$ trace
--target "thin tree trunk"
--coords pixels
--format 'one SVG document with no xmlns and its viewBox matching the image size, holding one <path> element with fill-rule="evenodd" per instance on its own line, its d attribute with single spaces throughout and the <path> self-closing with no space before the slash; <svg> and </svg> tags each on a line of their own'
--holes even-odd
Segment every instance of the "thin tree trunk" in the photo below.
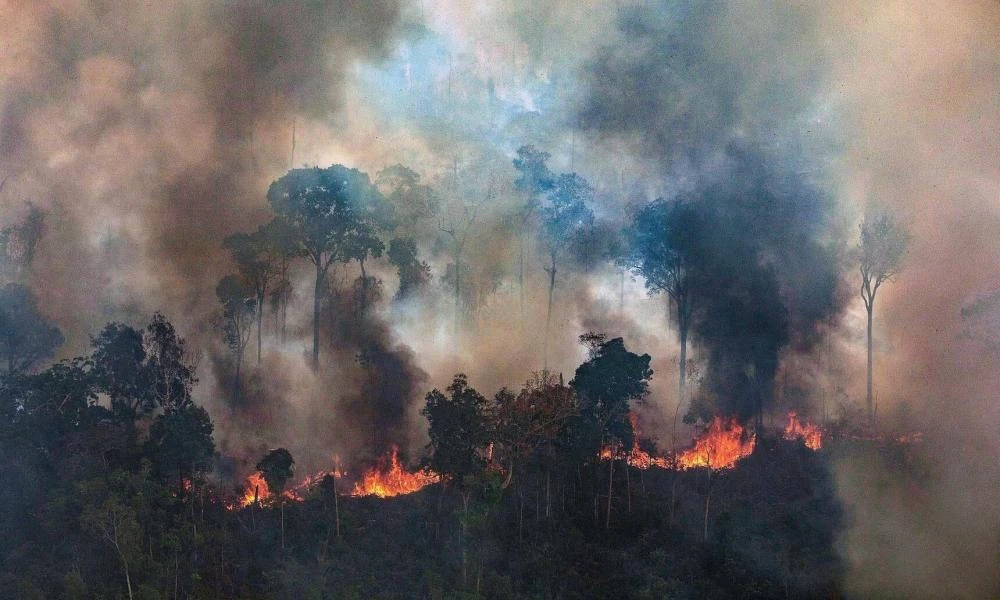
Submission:
<svg viewBox="0 0 1000 600">
<path fill-rule="evenodd" d="M 463 507 L 462 532 L 462 585 L 464 589 L 467 585 L 467 537 L 468 515 L 468 506 L 469 494 L 464 491 L 462 495 Z"/>
<path fill-rule="evenodd" d="M 874 426 L 875 419 L 874 414 L 873 391 L 873 344 L 872 339 L 873 303 L 869 303 L 867 313 L 867 384 L 866 401 L 870 425 Z"/>
<path fill-rule="evenodd" d="M 612 443 L 612 456 L 609 462 L 609 477 L 608 492 L 606 512 L 606 524 L 605 522 L 606 529 L 610 529 L 610 524 L 612 501 L 613 478 L 615 458 L 614 457 L 614 451 L 615 447 Z"/>
<path fill-rule="evenodd" d="M 279 498 L 280 506 L 281 533 L 281 547 L 284 552 L 285 549 L 285 537 L 284 514 L 284 509 L 285 503 L 283 498 Z"/>
<path fill-rule="evenodd" d="M 264 299 L 266 298 L 266 288 L 263 288 L 263 290 L 259 297 L 257 315 L 257 365 L 260 366 L 261 362 L 262 334 L 263 308 Z"/>
<path fill-rule="evenodd" d="M 460 278 L 461 272 L 461 257 L 460 253 L 456 252 L 455 257 L 455 276 L 454 299 L 454 319 L 453 330 L 455 335 L 459 334 L 460 312 L 460 304 L 461 282 Z"/>
<path fill-rule="evenodd" d="M 312 365 L 314 370 L 318 370 L 319 362 L 319 335 L 320 313 L 322 286 L 324 272 L 319 263 L 316 263 L 316 276 L 314 289 L 313 336 L 312 359 Z"/>
<path fill-rule="evenodd" d="M 556 271 L 556 257 L 554 251 L 551 254 L 551 267 L 545 270 L 549 273 L 549 285 L 547 310 L 543 346 L 543 370 L 547 370 L 547 353 L 549 338 L 553 301 Z"/>
<path fill-rule="evenodd" d="M 551 476 L 549 471 L 546 469 L 546 483 L 545 518 L 549 520 L 551 513 L 550 486 L 550 480 Z"/>
<path fill-rule="evenodd" d="M 521 325 L 524 326 L 525 308 L 524 272 L 524 235 L 523 231 L 524 225 L 522 224 L 522 229 L 519 233 L 519 255 L 518 278 L 520 301 L 520 307 Z"/>
<path fill-rule="evenodd" d="M 339 507 L 338 493 L 336 487 L 336 483 L 334 483 L 334 496 L 335 512 L 336 532 L 336 536 L 339 538 L 341 534 L 340 524 Z"/>
<path fill-rule="evenodd" d="M 708 472 L 708 487 L 706 495 L 704 515 L 703 538 L 706 543 L 708 540 L 708 524 L 711 493 L 712 471 L 710 466 Z"/>
<path fill-rule="evenodd" d="M 678 406 L 686 401 L 686 375 L 687 335 L 688 333 L 686 320 L 680 322 L 679 328 L 680 346 L 679 369 L 679 376 L 678 389 L 679 393 Z"/>
<path fill-rule="evenodd" d="M 241 371 L 241 365 L 243 357 L 243 352 L 241 351 L 237 353 L 237 359 L 234 383 L 234 405 L 238 405 L 240 393 Z"/>
</svg>

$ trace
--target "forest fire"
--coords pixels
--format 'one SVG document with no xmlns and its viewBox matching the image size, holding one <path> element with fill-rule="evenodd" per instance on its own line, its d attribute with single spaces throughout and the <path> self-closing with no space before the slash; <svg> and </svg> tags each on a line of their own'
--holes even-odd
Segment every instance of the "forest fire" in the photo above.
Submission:
<svg viewBox="0 0 1000 600">
<path fill-rule="evenodd" d="M 784 430 L 783 437 L 786 440 L 792 440 L 801 439 L 807 448 L 814 450 L 819 450 L 822 446 L 822 432 L 819 427 L 807 422 L 804 423 L 799 420 L 796 411 L 788 411 L 788 422 Z"/>
<path fill-rule="evenodd" d="M 393 446 L 391 452 L 379 460 L 378 464 L 367 470 L 348 495 L 358 497 L 373 495 L 382 498 L 409 494 L 417 491 L 430 484 L 438 482 L 440 478 L 437 474 L 426 471 L 408 472 L 398 460 L 398 447 Z M 256 503 L 269 503 L 274 497 L 263 476 L 258 470 L 246 477 L 243 494 L 236 503 L 229 506 L 230 509 L 245 508 Z M 299 502 L 303 501 L 308 490 L 328 475 L 337 480 L 345 478 L 348 474 L 338 466 L 332 470 L 315 473 L 293 487 L 284 491 L 283 495 L 286 499 Z"/>
<path fill-rule="evenodd" d="M 679 454 L 677 458 L 677 466 L 681 469 L 687 469 L 701 467 L 708 467 L 712 469 L 725 469 L 734 466 L 736 462 L 752 453 L 756 443 L 756 434 L 745 435 L 745 429 L 736 419 L 732 418 L 727 420 L 720 416 L 716 416 L 700 437 L 696 439 L 694 447 Z"/>
<path fill-rule="evenodd" d="M 355 485 L 351 493 L 352 496 L 368 496 L 372 495 L 383 498 L 413 493 L 428 485 L 438 482 L 440 478 L 437 474 L 427 471 L 407 472 L 398 459 L 398 447 L 393 446 L 390 455 L 380 460 L 378 465 L 366 471 L 360 480 Z"/>
</svg>

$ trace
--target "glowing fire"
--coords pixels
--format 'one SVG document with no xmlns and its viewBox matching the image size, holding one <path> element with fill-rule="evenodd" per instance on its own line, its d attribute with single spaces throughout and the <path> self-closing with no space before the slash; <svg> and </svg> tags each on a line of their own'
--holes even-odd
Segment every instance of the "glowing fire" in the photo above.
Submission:
<svg viewBox="0 0 1000 600">
<path fill-rule="evenodd" d="M 365 472 L 360 480 L 355 484 L 351 496 L 366 496 L 373 495 L 383 498 L 413 493 L 430 484 L 438 482 L 440 478 L 437 474 L 427 471 L 407 472 L 398 460 L 398 448 L 393 446 L 390 455 L 380 460 L 379 464 Z"/>
<path fill-rule="evenodd" d="M 822 446 L 822 433 L 819 427 L 813 424 L 800 422 L 795 411 L 788 411 L 788 423 L 785 428 L 783 436 L 785 440 L 792 440 L 801 439 L 807 448 L 814 450 L 819 450 Z"/>
<path fill-rule="evenodd" d="M 239 507 L 244 508 L 249 506 L 254 503 L 265 503 L 273 500 L 273 495 L 269 489 L 263 474 L 258 471 L 248 476 L 244 484 L 244 494 L 239 500 Z M 286 489 L 282 495 L 287 499 L 295 501 L 303 501 L 298 492 L 303 486 L 298 486 L 294 489 Z"/>
<path fill-rule="evenodd" d="M 717 415 L 710 425 L 695 441 L 694 447 L 683 452 L 677 456 L 677 464 L 680 469 L 687 469 L 701 467 L 708 467 L 712 469 L 725 469 L 734 466 L 736 462 L 752 453 L 756 442 L 756 434 L 751 434 L 746 438 L 744 427 L 735 419 L 726 420 Z"/>
</svg>

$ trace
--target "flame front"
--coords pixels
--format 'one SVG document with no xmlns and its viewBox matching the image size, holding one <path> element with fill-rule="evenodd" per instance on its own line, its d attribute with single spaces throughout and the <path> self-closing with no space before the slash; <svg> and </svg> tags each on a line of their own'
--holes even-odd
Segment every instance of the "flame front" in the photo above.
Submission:
<svg viewBox="0 0 1000 600">
<path fill-rule="evenodd" d="M 813 424 L 800 422 L 795 411 L 788 411 L 788 417 L 789 421 L 785 428 L 783 436 L 785 440 L 792 440 L 801 439 L 807 448 L 814 450 L 819 450 L 822 446 L 822 433 L 819 427 Z"/>
<path fill-rule="evenodd" d="M 407 472 L 398 460 L 398 448 L 394 446 L 388 458 L 383 458 L 379 464 L 365 472 L 360 480 L 355 484 L 351 496 L 365 496 L 374 495 L 381 498 L 389 497 L 413 493 L 430 484 L 438 482 L 440 478 L 437 474 L 427 471 Z"/>
<path fill-rule="evenodd" d="M 745 439 L 745 428 L 735 419 L 724 419 L 717 415 L 706 430 L 695 441 L 694 447 L 679 454 L 677 458 L 677 466 L 682 469 L 687 469 L 699 467 L 707 467 L 713 469 L 725 469 L 734 466 L 736 462 L 752 453 L 756 442 L 756 434 L 751 434 Z"/>
</svg>

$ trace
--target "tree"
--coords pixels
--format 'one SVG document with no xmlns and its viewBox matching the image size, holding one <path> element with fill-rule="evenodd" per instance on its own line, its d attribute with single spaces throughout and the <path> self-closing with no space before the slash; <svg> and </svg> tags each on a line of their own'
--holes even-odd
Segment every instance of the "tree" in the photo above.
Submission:
<svg viewBox="0 0 1000 600">
<path fill-rule="evenodd" d="M 468 236 L 476 220 L 479 206 L 480 205 L 462 206 L 463 216 L 460 229 L 454 224 L 449 228 L 439 225 L 440 230 L 451 238 L 451 246 L 454 272 L 449 275 L 453 275 L 454 303 L 454 331 L 456 335 L 459 330 L 459 322 L 462 287 L 462 259 Z M 487 194 L 487 202 L 492 196 L 492 185 Z"/>
<path fill-rule="evenodd" d="M 435 389 L 426 395 L 426 405 L 420 412 L 428 419 L 431 454 L 427 466 L 445 477 L 460 489 L 465 489 L 472 478 L 481 472 L 486 463 L 481 451 L 489 444 L 489 430 L 486 418 L 486 398 L 469 385 L 465 374 L 457 374 L 446 389 L 450 397 Z"/>
<path fill-rule="evenodd" d="M 275 218 L 265 226 L 265 233 L 267 241 L 267 246 L 272 258 L 276 262 L 273 285 L 270 294 L 272 313 L 277 319 L 281 343 L 284 344 L 286 337 L 287 307 L 292 295 L 293 290 L 288 273 L 292 261 L 301 255 L 301 249 L 298 243 L 295 231 L 285 219 Z"/>
<path fill-rule="evenodd" d="M 392 238 L 387 254 L 389 260 L 397 269 L 399 280 L 399 286 L 394 298 L 397 302 L 406 300 L 425 288 L 430 279 L 430 268 L 426 262 L 419 260 L 417 246 L 412 238 Z"/>
<path fill-rule="evenodd" d="M 8 375 L 28 371 L 42 361 L 53 356 L 55 349 L 63 343 L 64 339 L 59 329 L 49 323 L 38 311 L 36 296 L 25 286 L 15 283 L 10 283 L 0 288 L 0 360 L 6 363 Z"/>
<path fill-rule="evenodd" d="M 107 324 L 91 342 L 94 349 L 91 355 L 92 370 L 98 390 L 108 395 L 112 412 L 116 417 L 131 423 L 141 416 L 150 413 L 155 407 L 155 400 L 150 391 L 146 366 L 146 352 L 142 331 L 126 324 L 115 322 Z"/>
<path fill-rule="evenodd" d="M 606 513 L 606 529 L 610 526 L 611 502 L 615 457 L 619 448 L 633 446 L 633 430 L 629 419 L 630 401 L 643 401 L 648 393 L 648 382 L 653 373 L 649 366 L 651 358 L 648 354 L 638 355 L 626 350 L 622 337 L 604 341 L 602 334 L 582 334 L 580 341 L 591 348 L 591 357 L 578 367 L 570 384 L 579 399 L 580 420 L 586 421 L 582 430 L 595 432 L 600 436 L 600 440 L 590 440 L 594 455 L 605 447 L 610 447 L 608 501 Z"/>
<path fill-rule="evenodd" d="M 189 405 L 182 408 L 168 410 L 156 418 L 151 426 L 147 449 L 154 460 L 158 473 L 166 480 L 171 475 L 177 475 L 178 490 L 183 491 L 185 478 L 193 481 L 195 476 L 206 472 L 211 466 L 211 462 L 215 449 L 212 435 L 214 427 L 208 414 L 201 406 Z"/>
<path fill-rule="evenodd" d="M 257 334 L 257 364 L 260 365 L 262 340 L 262 320 L 263 306 L 270 286 L 278 274 L 279 258 L 272 249 L 267 225 L 259 227 L 254 233 L 234 233 L 223 240 L 223 247 L 229 250 L 236 265 L 240 276 L 248 289 L 253 291 L 255 299 Z"/>
<path fill-rule="evenodd" d="M 180 410 L 190 406 L 192 388 L 197 381 L 194 367 L 186 362 L 185 340 L 178 336 L 174 327 L 162 314 L 156 313 L 147 326 L 144 343 L 146 350 L 146 367 L 149 373 L 148 384 L 157 406 L 169 410 Z"/>
<path fill-rule="evenodd" d="M 519 212 L 519 254 L 518 281 L 520 292 L 520 309 L 523 318 L 525 301 L 524 286 L 524 232 L 528 222 L 536 209 L 538 204 L 538 197 L 552 189 L 554 182 L 554 177 L 546 164 L 551 155 L 546 152 L 538 150 L 532 145 L 521 146 L 517 151 L 517 158 L 513 159 L 513 165 L 519 173 L 519 177 L 515 181 L 515 189 L 524 196 L 524 203 Z"/>
<path fill-rule="evenodd" d="M 594 219 L 593 211 L 586 204 L 593 199 L 593 189 L 588 182 L 576 173 L 559 175 L 541 208 L 541 239 L 549 256 L 550 264 L 545 269 L 549 277 L 548 299 L 543 347 L 543 365 L 547 369 L 547 352 L 558 259 L 561 252 L 574 242 L 574 238 L 593 225 Z"/>
<path fill-rule="evenodd" d="M 294 473 L 294 460 L 290 452 L 284 448 L 277 448 L 267 453 L 256 465 L 256 469 L 260 471 L 271 493 L 279 502 L 281 513 L 281 540 L 282 550 L 285 546 L 284 519 L 284 486 Z"/>
<path fill-rule="evenodd" d="M 894 221 L 890 213 L 872 211 L 867 214 L 860 226 L 859 253 L 860 257 L 861 295 L 867 314 L 867 379 L 866 398 L 869 420 L 874 426 L 875 418 L 875 410 L 873 400 L 873 358 L 872 335 L 873 308 L 876 295 L 881 285 L 890 279 L 900 271 L 909 240 L 909 233 Z"/>
<path fill-rule="evenodd" d="M 396 225 L 407 234 L 413 234 L 416 226 L 421 222 L 436 216 L 440 208 L 440 198 L 430 186 L 420 183 L 420 174 L 399 163 L 385 168 L 376 174 L 375 183 L 383 192 L 395 218 Z"/>
<path fill-rule="evenodd" d="M 696 232 L 697 213 L 689 203 L 680 200 L 666 201 L 660 199 L 638 210 L 626 234 L 629 249 L 623 261 L 626 267 L 644 278 L 646 287 L 650 294 L 666 293 L 673 309 L 673 315 L 677 324 L 680 346 L 678 388 L 678 400 L 674 416 L 674 430 L 680 408 L 686 402 L 687 360 L 687 344 L 695 303 L 692 287 L 692 270 L 697 241 Z"/>
<path fill-rule="evenodd" d="M 246 347 L 249 342 L 256 305 L 256 301 L 252 291 L 241 277 L 234 275 L 227 275 L 221 279 L 215 291 L 223 309 L 223 323 L 222 328 L 224 340 L 233 353 L 236 359 L 236 365 L 234 381 L 234 403 L 239 401 L 241 374 L 241 367 Z"/>
<path fill-rule="evenodd" d="M 324 282 L 329 269 L 333 263 L 356 259 L 362 262 L 370 252 L 381 253 L 381 244 L 376 237 L 371 207 L 384 204 L 384 199 L 363 172 L 340 165 L 334 165 L 325 169 L 315 168 L 293 169 L 271 184 L 267 196 L 273 209 L 292 229 L 302 254 L 308 258 L 315 268 L 312 363 L 314 368 L 318 368 L 319 354 L 319 321 Z"/>
<path fill-rule="evenodd" d="M 489 442 L 490 430 L 486 416 L 487 401 L 485 397 L 468 385 L 467 376 L 458 373 L 446 389 L 450 397 L 435 389 L 426 395 L 426 404 L 420 413 L 428 419 L 431 454 L 427 462 L 430 468 L 439 473 L 461 493 L 463 505 L 462 532 L 462 562 L 463 584 L 467 575 L 466 546 L 469 501 L 472 489 L 482 474 L 486 465 L 485 450 Z"/>
<path fill-rule="evenodd" d="M 562 383 L 562 379 L 543 371 L 527 381 L 518 395 L 504 389 L 497 393 L 494 399 L 494 459 L 505 465 L 508 475 L 501 487 L 506 488 L 513 480 L 515 472 L 534 459 L 544 471 L 546 483 L 545 506 L 546 519 L 551 515 L 551 495 L 550 491 L 551 463 L 557 453 L 557 441 L 564 435 L 571 419 L 577 415 L 577 401 L 572 389 Z"/>
<path fill-rule="evenodd" d="M 90 371 L 96 390 L 109 396 L 112 413 L 121 419 L 132 422 L 158 408 L 167 410 L 184 408 L 190 404 L 192 387 L 197 381 L 193 367 L 186 362 L 185 343 L 177 334 L 173 326 L 163 315 L 156 312 L 144 331 L 123 323 L 113 322 L 107 324 L 98 335 L 91 340 L 93 351 L 89 359 Z"/>
</svg>

